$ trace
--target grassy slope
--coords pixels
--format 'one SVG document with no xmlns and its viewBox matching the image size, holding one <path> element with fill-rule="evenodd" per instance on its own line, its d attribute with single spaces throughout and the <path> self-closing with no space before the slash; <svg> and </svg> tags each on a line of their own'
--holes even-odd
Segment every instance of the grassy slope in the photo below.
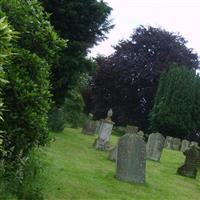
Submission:
<svg viewBox="0 0 200 200">
<path fill-rule="evenodd" d="M 196 200 L 200 199 L 200 175 L 196 180 L 176 175 L 176 170 L 178 166 L 180 166 L 184 159 L 184 156 L 179 152 L 165 150 L 162 156 L 161 163 L 147 161 L 146 180 L 146 184 L 143 186 L 121 182 L 114 178 L 115 172 L 115 164 L 107 159 L 107 153 L 98 151 L 97 151 L 91 147 L 95 137 L 93 136 L 82 135 L 78 129 L 71 129 L 67 128 L 63 133 L 55 134 L 56 141 L 51 146 L 47 148 L 47 154 L 46 159 L 49 164 L 48 168 L 43 175 L 46 180 L 45 189 L 46 199 L 51 200 L 61 200 L 78 199 L 87 200 L 92 199 L 127 200 L 155 200 L 159 199 L 170 200 Z M 116 137 L 112 137 L 112 143 L 115 143 L 117 139 Z"/>
</svg>

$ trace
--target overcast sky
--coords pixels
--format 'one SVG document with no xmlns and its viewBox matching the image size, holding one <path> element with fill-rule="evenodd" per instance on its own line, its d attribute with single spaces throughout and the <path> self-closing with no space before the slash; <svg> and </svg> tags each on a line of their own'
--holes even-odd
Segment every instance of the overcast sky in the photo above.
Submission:
<svg viewBox="0 0 200 200">
<path fill-rule="evenodd" d="M 102 42 L 97 46 L 92 49 L 90 56 L 95 57 L 97 54 L 110 55 L 113 51 L 112 45 L 116 45 L 120 39 L 128 39 L 134 29 L 141 25 L 150 25 L 154 27 L 161 27 L 167 30 L 167 31 L 179 33 L 188 41 L 188 47 L 193 48 L 200 56 L 200 0 L 104 0 L 104 2 L 107 2 L 109 6 L 113 8 L 111 16 L 115 25 L 114 29 L 110 31 L 108 35 L 108 39 Z"/>
</svg>

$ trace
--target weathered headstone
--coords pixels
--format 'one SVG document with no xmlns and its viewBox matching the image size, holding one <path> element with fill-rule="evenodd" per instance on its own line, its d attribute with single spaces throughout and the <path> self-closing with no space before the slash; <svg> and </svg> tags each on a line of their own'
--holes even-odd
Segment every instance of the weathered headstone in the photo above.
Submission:
<svg viewBox="0 0 200 200">
<path fill-rule="evenodd" d="M 189 148 L 190 142 L 187 140 L 182 140 L 181 149 L 182 153 L 183 152 Z"/>
<path fill-rule="evenodd" d="M 198 142 L 192 141 L 191 141 L 190 145 L 192 146 L 193 145 L 197 147 L 198 147 Z"/>
<path fill-rule="evenodd" d="M 179 151 L 181 146 L 181 139 L 177 138 L 173 138 L 172 149 L 175 150 Z"/>
<path fill-rule="evenodd" d="M 137 132 L 137 135 L 143 138 L 144 136 L 144 132 L 140 130 L 140 131 Z"/>
<path fill-rule="evenodd" d="M 167 136 L 165 140 L 165 146 L 164 147 L 168 149 L 172 149 L 173 139 L 173 137 L 169 136 Z"/>
<path fill-rule="evenodd" d="M 138 131 L 138 127 L 137 126 L 127 125 L 126 128 L 126 133 L 128 133 L 133 134 L 131 133 L 136 134 Z"/>
<path fill-rule="evenodd" d="M 200 160 L 200 149 L 197 147 L 193 145 L 191 146 L 184 152 L 182 153 L 186 156 L 184 165 L 183 165 L 177 169 L 177 174 L 188 177 L 195 178 L 196 178 L 197 173 L 198 171 Z"/>
<path fill-rule="evenodd" d="M 117 151 L 118 145 L 115 145 L 109 152 L 108 159 L 112 161 L 116 161 L 117 159 Z"/>
<path fill-rule="evenodd" d="M 146 146 L 144 140 L 139 136 L 135 134 L 131 134 L 127 133 L 119 139 L 118 145 L 117 158 L 117 163 L 116 176 L 119 180 L 127 182 L 143 184 L 145 183 L 145 176 L 146 160 L 145 162 Z"/>
<path fill-rule="evenodd" d="M 109 143 L 110 136 L 112 132 L 112 130 L 114 123 L 111 119 L 113 113 L 111 109 L 110 109 L 107 114 L 107 118 L 102 120 L 101 119 L 101 123 L 98 134 L 98 138 L 96 139 L 95 140 L 94 144 L 92 145 L 94 145 L 96 149 L 100 150 L 104 150 L 104 151 L 108 150 L 110 146 Z"/>
<path fill-rule="evenodd" d="M 159 161 L 160 161 L 160 159 L 164 146 L 165 142 L 165 138 L 162 134 L 158 133 L 152 133 L 151 135 L 150 133 L 148 140 L 146 148 L 146 152 L 147 158 L 148 160 Z"/>
<path fill-rule="evenodd" d="M 94 135 L 96 132 L 96 123 L 93 119 L 93 113 L 92 115 L 90 112 L 89 117 L 84 126 L 82 130 L 82 133 L 89 135 Z"/>
</svg>

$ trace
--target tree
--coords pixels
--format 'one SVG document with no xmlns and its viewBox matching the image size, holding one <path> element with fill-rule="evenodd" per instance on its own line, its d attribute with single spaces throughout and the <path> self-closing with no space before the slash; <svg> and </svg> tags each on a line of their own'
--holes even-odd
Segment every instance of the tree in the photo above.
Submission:
<svg viewBox="0 0 200 200">
<path fill-rule="evenodd" d="M 3 124 L 3 107 L 2 90 L 2 86 L 3 88 L 6 82 L 7 84 L 7 81 L 5 79 L 5 73 L 3 67 L 6 62 L 9 58 L 9 55 L 11 55 L 11 41 L 15 38 L 17 33 L 13 31 L 11 27 L 8 23 L 6 18 L 5 16 L 1 18 L 0 19 L 0 120 Z M 3 131 L 1 128 L 0 133 L 0 152 L 3 151 L 2 146 L 1 146 L 3 142 L 2 131 Z"/>
<path fill-rule="evenodd" d="M 199 120 L 196 116 L 200 117 L 199 107 L 196 104 L 197 91 L 200 89 L 196 87 L 199 82 L 199 78 L 196 76 L 195 71 L 182 68 L 174 66 L 168 72 L 161 75 L 153 109 L 152 110 L 150 116 L 151 128 L 150 128 L 153 132 L 157 131 L 161 133 L 166 136 L 171 136 L 181 138 L 187 138 L 188 134 L 194 132 L 198 126 Z M 195 111 L 196 115 L 193 115 Z"/>
<path fill-rule="evenodd" d="M 120 41 L 118 45 L 115 48 L 115 52 L 111 55 L 107 57 L 100 57 L 96 59 L 99 67 L 91 83 L 91 97 L 93 104 L 93 111 L 96 118 L 104 117 L 108 108 L 112 107 L 114 111 L 113 119 L 118 125 L 134 124 L 147 131 L 149 124 L 149 113 L 153 106 L 153 102 L 156 92 L 160 75 L 168 70 L 169 66 L 174 63 L 178 64 L 180 66 L 184 66 L 189 69 L 197 69 L 199 66 L 198 56 L 190 49 L 186 47 L 186 40 L 181 36 L 159 28 L 147 27 L 139 26 L 131 36 L 129 40 Z"/>
<path fill-rule="evenodd" d="M 94 66 L 91 60 L 86 58 L 87 53 L 89 49 L 98 42 L 104 40 L 106 37 L 106 35 L 113 26 L 108 18 L 112 9 L 108 5 L 102 1 L 92 0 L 65 0 L 61 1 L 53 0 L 50 1 L 46 0 L 41 0 L 47 12 L 51 13 L 51 21 L 55 28 L 63 38 L 68 40 L 68 48 L 63 51 L 62 56 L 58 64 L 53 68 L 52 73 L 52 87 L 53 99 L 57 108 L 63 105 L 67 96 L 68 91 L 74 88 L 79 78 L 74 82 L 75 76 L 77 79 L 77 74 L 85 73 L 91 70 Z"/>
</svg>

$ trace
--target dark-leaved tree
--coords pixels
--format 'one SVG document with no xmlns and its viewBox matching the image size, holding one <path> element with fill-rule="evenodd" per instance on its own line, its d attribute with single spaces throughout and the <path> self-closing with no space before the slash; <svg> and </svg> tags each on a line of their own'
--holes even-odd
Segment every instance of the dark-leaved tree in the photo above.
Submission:
<svg viewBox="0 0 200 200">
<path fill-rule="evenodd" d="M 175 63 L 180 66 L 184 66 L 189 69 L 197 69 L 199 66 L 198 56 L 190 49 L 186 47 L 186 40 L 181 36 L 159 28 L 147 27 L 139 26 L 131 36 L 129 40 L 120 41 L 118 45 L 115 48 L 115 52 L 111 55 L 107 57 L 98 57 L 97 60 L 99 67 L 91 83 L 91 99 L 93 103 L 93 108 L 92 110 L 97 118 L 104 117 L 108 108 L 112 107 L 114 111 L 114 120 L 118 125 L 134 124 L 147 131 L 149 124 L 149 113 L 153 106 L 153 103 L 157 88 L 160 75 L 168 69 L 171 64 Z"/>
</svg>

